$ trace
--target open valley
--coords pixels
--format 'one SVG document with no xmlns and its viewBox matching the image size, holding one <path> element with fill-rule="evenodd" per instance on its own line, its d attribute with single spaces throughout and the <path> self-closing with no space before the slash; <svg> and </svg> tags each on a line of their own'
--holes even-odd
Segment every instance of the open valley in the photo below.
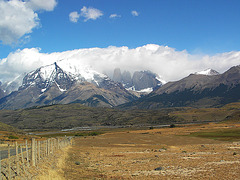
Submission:
<svg viewBox="0 0 240 180">
<path fill-rule="evenodd" d="M 221 124 L 209 123 L 211 124 L 193 125 L 171 128 L 165 128 L 146 130 L 138 130 L 118 132 L 111 132 L 96 136 L 78 137 L 74 138 L 74 144 L 64 152 L 65 156 L 60 156 L 58 161 L 62 162 L 60 167 L 62 179 L 239 179 L 240 175 L 240 140 L 239 136 L 240 124 Z M 197 132 L 218 132 L 216 131 L 229 132 L 238 132 L 230 136 L 229 142 L 223 139 L 227 137 L 199 138 L 201 137 L 188 136 Z M 45 174 L 46 178 L 49 175 Z M 59 171 L 59 169 L 54 170 Z"/>
</svg>

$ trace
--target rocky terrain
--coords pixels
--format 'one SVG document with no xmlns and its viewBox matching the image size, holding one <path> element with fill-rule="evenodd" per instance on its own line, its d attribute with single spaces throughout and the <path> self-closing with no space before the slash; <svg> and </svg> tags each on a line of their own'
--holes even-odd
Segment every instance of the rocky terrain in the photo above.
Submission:
<svg viewBox="0 0 240 180">
<path fill-rule="evenodd" d="M 125 88 L 129 90 L 145 93 L 149 93 L 151 92 L 158 87 L 162 86 L 164 83 L 164 81 L 160 79 L 160 77 L 156 74 L 150 71 L 135 71 L 132 76 L 131 73 L 128 71 L 123 71 L 123 73 L 120 72 L 122 71 L 118 68 L 114 69 L 113 78 L 114 81 L 122 83 Z"/>
</svg>

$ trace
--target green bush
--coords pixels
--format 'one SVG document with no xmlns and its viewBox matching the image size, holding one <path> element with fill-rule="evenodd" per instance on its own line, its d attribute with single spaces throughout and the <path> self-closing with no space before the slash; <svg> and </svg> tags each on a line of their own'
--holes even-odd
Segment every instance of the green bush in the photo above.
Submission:
<svg viewBox="0 0 240 180">
<path fill-rule="evenodd" d="M 99 132 L 89 132 L 87 133 L 78 133 L 74 135 L 76 136 L 96 136 L 102 134 Z"/>
<path fill-rule="evenodd" d="M 8 138 L 11 139 L 20 139 L 18 137 L 13 135 L 9 135 Z"/>
<path fill-rule="evenodd" d="M 78 161 L 75 162 L 76 165 L 80 165 L 80 162 Z"/>
</svg>

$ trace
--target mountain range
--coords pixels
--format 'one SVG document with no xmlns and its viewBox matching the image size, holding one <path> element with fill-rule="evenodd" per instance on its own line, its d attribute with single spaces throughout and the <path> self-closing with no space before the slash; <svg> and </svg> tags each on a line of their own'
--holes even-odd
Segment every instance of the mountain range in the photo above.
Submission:
<svg viewBox="0 0 240 180">
<path fill-rule="evenodd" d="M 222 74 L 217 73 L 217 72 L 212 70 L 208 70 L 198 73 L 191 74 L 187 77 L 175 82 L 169 82 L 161 87 L 157 89 L 148 95 L 139 99 L 120 106 L 122 108 L 152 109 L 156 109 L 166 107 L 187 107 L 185 106 L 194 107 L 218 107 L 232 102 L 236 102 L 240 100 L 240 66 L 234 66 L 227 71 Z"/>
<path fill-rule="evenodd" d="M 129 71 L 121 71 L 118 67 L 114 70 L 112 78 L 104 74 L 98 72 L 88 65 L 81 64 L 76 60 L 70 60 L 67 59 L 58 61 L 53 64 L 41 67 L 31 72 L 17 77 L 12 81 L 0 85 L 0 109 L 14 109 L 29 108 L 35 106 L 42 106 L 56 104 L 60 104 L 79 103 L 87 106 L 96 107 L 113 107 L 127 109 L 155 109 L 169 107 L 183 107 L 187 106 L 194 107 L 218 107 L 231 102 L 235 102 L 240 100 L 239 90 L 240 86 L 240 66 L 234 66 L 224 73 L 220 75 L 217 71 L 210 69 L 194 73 L 178 81 L 165 83 L 158 75 L 148 70 L 142 71 L 135 71 L 132 76 Z"/>
<path fill-rule="evenodd" d="M 90 67 L 82 64 L 78 64 L 78 61 L 70 62 L 66 60 L 63 60 L 56 63 L 46 66 L 38 68 L 38 69 L 27 74 L 23 79 L 22 85 L 18 89 L 17 91 L 14 91 L 0 99 L 0 109 L 13 109 L 26 108 L 34 106 L 48 105 L 53 104 L 57 104 L 80 103 L 88 106 L 99 107 L 97 106 L 106 107 L 111 107 L 131 101 L 137 98 L 123 87 L 121 83 L 114 82 L 105 75 L 97 72 Z"/>
</svg>

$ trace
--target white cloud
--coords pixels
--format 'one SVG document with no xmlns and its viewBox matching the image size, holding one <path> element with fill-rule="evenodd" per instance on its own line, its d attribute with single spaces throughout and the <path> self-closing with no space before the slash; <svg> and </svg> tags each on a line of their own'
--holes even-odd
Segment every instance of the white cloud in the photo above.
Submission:
<svg viewBox="0 0 240 180">
<path fill-rule="evenodd" d="M 85 18 L 84 22 L 85 20 L 85 22 L 89 20 L 95 20 L 101 17 L 102 16 L 103 16 L 102 10 L 101 12 L 100 10 L 93 8 L 90 7 L 88 8 L 84 6 L 81 10 L 81 16 Z"/>
<path fill-rule="evenodd" d="M 116 14 L 112 14 L 108 17 L 112 19 L 116 18 L 120 18 L 122 16 L 117 14 Z"/>
<path fill-rule="evenodd" d="M 134 11 L 131 11 L 131 14 L 134 16 L 139 16 L 139 12 L 136 11 L 136 10 L 132 10 Z"/>
<path fill-rule="evenodd" d="M 25 2 L 18 0 L 10 0 L 8 1 L 4 0 L 0 0 L 0 41 L 4 44 L 10 44 L 17 43 L 18 40 L 28 34 L 32 33 L 33 29 L 39 26 L 39 21 L 38 14 L 34 11 L 37 10 L 45 10 L 49 11 L 53 9 L 56 5 L 56 1 L 54 0 L 30 0 Z"/>
<path fill-rule="evenodd" d="M 7 58 L 0 60 L 0 80 L 3 81 L 11 79 L 20 74 L 25 72 L 29 72 L 41 66 L 54 63 L 56 61 L 64 59 L 77 60 L 82 63 L 90 65 L 99 72 L 105 72 L 109 74 L 113 73 L 113 69 L 117 67 L 121 68 L 123 70 L 128 70 L 131 72 L 138 70 L 150 70 L 160 75 L 164 80 L 169 81 L 179 80 L 180 79 L 187 76 L 192 73 L 210 68 L 214 69 L 222 73 L 231 67 L 240 64 L 240 52 L 229 52 L 218 54 L 212 56 L 206 55 L 202 56 L 189 54 L 187 51 L 177 51 L 173 48 L 166 46 L 162 46 L 151 44 L 150 44 L 133 49 L 129 49 L 128 47 L 116 47 L 112 46 L 107 48 L 93 48 L 51 53 L 52 54 L 41 53 L 40 49 L 36 48 L 19 50 L 9 54 Z"/>
<path fill-rule="evenodd" d="M 53 11 L 53 10 L 56 6 L 57 5 L 57 1 L 55 0 L 30 0 L 28 1 L 27 1 L 26 5 L 30 8 L 35 11 L 38 10 L 40 10 Z"/>
<path fill-rule="evenodd" d="M 76 23 L 77 23 L 80 16 L 81 15 L 77 13 L 79 12 L 73 11 L 75 12 L 71 12 L 69 15 L 69 18 L 71 22 Z"/>
</svg>

